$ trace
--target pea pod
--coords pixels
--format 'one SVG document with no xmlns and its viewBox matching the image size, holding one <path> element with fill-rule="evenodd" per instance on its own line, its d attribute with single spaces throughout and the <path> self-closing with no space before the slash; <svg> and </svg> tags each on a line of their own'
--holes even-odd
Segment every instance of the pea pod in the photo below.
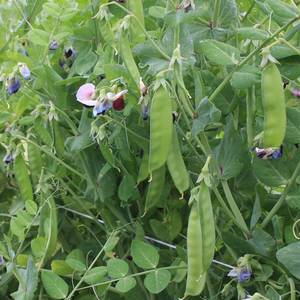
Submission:
<svg viewBox="0 0 300 300">
<path fill-rule="evenodd" d="M 54 146 L 53 145 L 53 141 L 51 136 L 47 130 L 45 126 L 44 122 L 41 116 L 38 116 L 38 117 L 34 119 L 34 128 L 36 132 L 44 144 L 45 144 L 50 147 Z"/>
<path fill-rule="evenodd" d="M 172 137 L 172 138 L 168 156 L 167 159 L 167 165 L 172 178 L 175 185 L 181 195 L 189 186 L 189 178 L 180 149 L 179 144 L 178 138 L 176 130 L 176 128 L 173 124 Z"/>
<path fill-rule="evenodd" d="M 149 173 L 151 173 L 155 170 L 161 167 L 166 162 L 169 151 L 170 146 L 172 137 L 172 128 L 173 124 L 172 119 L 172 108 L 170 96 L 168 91 L 161 84 L 155 92 L 152 101 L 150 113 L 150 143 L 149 166 Z"/>
<path fill-rule="evenodd" d="M 40 221 L 39 232 L 38 237 L 46 237 L 47 239 L 47 244 L 48 246 L 46 252 L 46 256 L 50 256 L 55 251 L 57 243 L 58 228 L 57 223 L 57 210 L 54 198 L 52 196 L 50 190 L 45 193 L 41 193 L 40 202 L 41 207 L 42 205 L 42 209 L 40 215 Z M 49 226 L 45 226 L 47 221 L 48 223 Z M 45 229 L 48 228 L 48 230 Z"/>
<path fill-rule="evenodd" d="M 122 27 L 120 34 L 119 42 L 120 46 L 119 47 L 121 56 L 124 63 L 131 76 L 137 87 L 139 87 L 140 78 L 140 74 L 132 54 L 129 42 L 128 35 L 128 30 L 123 29 Z"/>
<path fill-rule="evenodd" d="M 108 146 L 107 138 L 106 137 L 99 141 L 99 143 L 100 149 L 103 156 L 106 161 L 110 166 L 115 167 L 115 159 L 111 150 Z"/>
<path fill-rule="evenodd" d="M 102 36 L 106 43 L 113 47 L 114 47 L 114 43 L 115 39 L 114 37 L 114 33 L 108 20 L 107 22 L 104 16 L 100 21 L 100 31 Z"/>
<path fill-rule="evenodd" d="M 15 158 L 14 162 L 14 166 L 15 176 L 16 177 L 20 192 L 22 198 L 24 202 L 27 200 L 32 200 L 32 202 L 34 198 L 33 196 L 33 192 L 31 183 L 26 164 L 21 153 L 19 153 Z"/>
<path fill-rule="evenodd" d="M 129 8 L 129 9 L 137 18 L 143 27 L 145 27 L 144 16 L 143 5 L 143 1 L 141 0 L 128 0 Z M 141 27 L 138 24 L 136 20 L 132 18 L 131 22 L 132 24 L 132 28 L 133 28 L 131 36 L 131 40 L 133 44 L 143 43 L 145 39 L 143 35 L 143 31 Z"/>
<path fill-rule="evenodd" d="M 31 143 L 28 143 L 28 154 L 29 166 L 31 178 L 33 185 L 34 189 L 37 186 L 40 174 L 41 174 L 42 168 L 44 164 L 41 154 L 41 152 L 38 147 Z M 32 137 L 29 139 L 34 142 L 36 142 L 36 140 Z"/>
<path fill-rule="evenodd" d="M 138 176 L 137 183 L 139 183 L 144 180 L 148 178 L 149 174 L 148 166 L 149 160 L 149 155 L 145 152 L 144 152 L 141 164 L 139 170 Z"/>
<path fill-rule="evenodd" d="M 58 123 L 54 118 L 52 121 L 54 140 L 54 146 L 56 153 L 59 158 L 61 158 L 64 153 L 64 140 L 62 134 L 61 129 Z"/>
<path fill-rule="evenodd" d="M 214 219 L 212 205 L 210 197 L 209 188 L 202 179 L 199 191 L 197 196 L 198 200 L 198 206 L 200 217 L 201 228 L 202 236 L 202 262 L 201 275 L 204 274 L 211 264 L 214 256 L 215 244 L 215 232 Z"/>
<path fill-rule="evenodd" d="M 281 145 L 285 136 L 286 126 L 286 116 L 285 99 L 284 95 L 283 86 L 280 73 L 277 67 L 274 63 L 269 62 L 264 68 L 262 74 L 262 79 L 261 83 L 262 91 L 262 98 L 264 110 L 264 128 L 263 143 L 264 149 L 271 148 L 279 148 Z"/>
<path fill-rule="evenodd" d="M 206 273 L 201 276 L 202 264 L 203 264 L 202 257 L 202 232 L 201 227 L 200 216 L 197 202 L 194 200 L 191 210 L 189 218 L 187 233 L 187 249 L 188 267 L 186 288 L 184 296 L 194 296 L 199 295 L 202 291 L 204 287 Z"/>
<path fill-rule="evenodd" d="M 153 171 L 152 175 L 152 179 L 150 182 L 145 204 L 145 211 L 152 207 L 157 203 L 160 198 L 161 195 L 164 187 L 165 177 L 165 165 L 164 165 L 159 168 Z"/>
</svg>

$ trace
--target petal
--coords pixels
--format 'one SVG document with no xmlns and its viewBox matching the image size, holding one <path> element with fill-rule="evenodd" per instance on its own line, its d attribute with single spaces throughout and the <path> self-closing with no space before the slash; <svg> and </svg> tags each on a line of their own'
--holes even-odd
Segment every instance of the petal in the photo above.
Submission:
<svg viewBox="0 0 300 300">
<path fill-rule="evenodd" d="M 116 100 L 126 93 L 128 90 L 124 90 L 122 91 L 117 94 L 110 92 L 107 93 L 107 96 L 110 101 L 114 101 Z"/>
<path fill-rule="evenodd" d="M 89 98 L 94 94 L 95 88 L 95 87 L 92 83 L 88 83 L 83 85 L 78 89 L 76 96 L 77 100 L 78 101 L 86 105 L 90 105 L 87 102 L 93 101 L 94 102 L 96 101 Z M 94 106 L 96 104 L 92 103 L 91 102 L 90 106 Z"/>
<path fill-rule="evenodd" d="M 94 106 L 93 113 L 94 117 L 95 117 L 100 114 L 102 114 L 107 110 L 111 108 L 113 104 L 112 101 L 110 101 L 106 99 L 102 100 L 104 101 L 97 101 L 96 105 Z"/>
<path fill-rule="evenodd" d="M 14 78 L 12 81 L 9 87 L 8 91 L 8 95 L 12 95 L 16 93 L 18 93 L 16 92 L 20 89 L 21 85 L 21 81 L 19 77 L 17 80 L 17 82 Z"/>
<path fill-rule="evenodd" d="M 116 99 L 113 103 L 113 107 L 116 111 L 120 111 L 124 109 L 125 107 L 124 96 L 119 97 L 117 100 Z"/>
</svg>

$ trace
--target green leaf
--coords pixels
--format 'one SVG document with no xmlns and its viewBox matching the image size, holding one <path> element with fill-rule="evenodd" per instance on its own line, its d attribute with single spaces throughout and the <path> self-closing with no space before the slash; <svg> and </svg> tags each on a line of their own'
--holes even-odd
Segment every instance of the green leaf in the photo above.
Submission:
<svg viewBox="0 0 300 300">
<path fill-rule="evenodd" d="M 266 31 L 261 29 L 250 27 L 244 27 L 238 29 L 238 33 L 247 39 L 256 40 L 263 40 L 268 38 L 269 37 L 269 33 Z"/>
<path fill-rule="evenodd" d="M 294 55 L 292 56 L 291 56 L 281 59 L 278 60 L 279 64 L 277 66 L 282 76 L 285 77 L 284 79 L 294 80 L 300 77 L 300 59 L 299 55 Z"/>
<path fill-rule="evenodd" d="M 45 251 L 47 242 L 45 238 L 43 237 L 39 237 L 31 241 L 31 248 L 33 253 L 35 257 L 42 257 Z"/>
<path fill-rule="evenodd" d="M 157 265 L 159 261 L 159 257 L 158 253 L 154 247 L 141 241 L 135 240 L 133 240 L 131 244 L 131 254 L 133 258 L 133 260 L 139 267 L 147 269 L 155 268 Z"/>
<path fill-rule="evenodd" d="M 23 224 L 24 227 L 27 227 L 31 222 L 31 217 L 29 213 L 23 210 L 19 210 L 21 211 L 18 211 L 17 216 L 18 221 L 22 224 Z"/>
<path fill-rule="evenodd" d="M 248 242 L 253 245 L 254 250 L 255 248 L 256 253 L 264 256 L 269 257 L 269 256 L 275 245 L 275 240 L 267 233 L 259 227 L 256 227 L 254 231 L 252 233 L 252 237 Z"/>
<path fill-rule="evenodd" d="M 171 210 L 166 216 L 167 223 L 170 228 L 169 231 L 169 233 L 171 240 L 174 240 L 178 235 L 181 231 L 182 227 L 182 219 L 180 214 L 177 210 L 173 209 L 175 210 Z"/>
<path fill-rule="evenodd" d="M 34 294 L 37 289 L 38 281 L 38 275 L 37 268 L 33 259 L 32 256 L 30 256 L 27 262 L 26 275 L 26 279 L 25 283 L 26 287 L 26 300 L 34 299 Z"/>
<path fill-rule="evenodd" d="M 214 40 L 207 40 L 199 42 L 199 45 L 201 52 L 206 56 L 208 60 L 214 63 L 224 65 L 232 65 L 237 63 L 235 62 L 239 59 L 240 53 L 240 51 L 236 48 L 230 45 Z"/>
<path fill-rule="evenodd" d="M 86 56 L 81 58 L 77 58 L 76 65 L 76 72 L 80 75 L 82 75 L 89 71 L 95 64 L 97 60 L 97 55 L 92 52 L 91 52 L 86 55 Z"/>
<path fill-rule="evenodd" d="M 270 159 L 266 160 L 257 158 L 258 157 L 254 157 L 252 165 L 253 167 L 254 172 L 258 179 L 268 186 L 272 187 L 276 187 L 287 184 L 289 179 L 289 170 L 287 166 L 280 160 Z"/>
<path fill-rule="evenodd" d="M 121 200 L 126 201 L 134 194 L 135 190 L 136 183 L 134 177 L 129 174 L 125 174 L 125 176 L 123 177 L 118 189 L 118 196 Z"/>
<path fill-rule="evenodd" d="M 267 0 L 267 1 L 271 8 L 274 12 L 277 15 L 284 18 L 293 18 L 300 15 L 300 10 L 295 6 L 290 5 L 285 3 L 281 1 L 275 0 Z"/>
<path fill-rule="evenodd" d="M 254 66 L 248 65 L 246 65 L 236 71 L 233 75 L 231 81 L 231 85 L 236 89 L 241 90 L 246 89 L 252 86 L 261 82 L 261 75 L 262 71 L 258 68 Z"/>
<path fill-rule="evenodd" d="M 43 271 L 41 275 L 42 282 L 45 289 L 49 296 L 55 299 L 62 299 L 66 297 L 68 293 L 68 284 L 60 277 L 56 274 L 48 271 Z"/>
<path fill-rule="evenodd" d="M 76 76 L 71 78 L 70 78 L 56 82 L 54 85 L 57 86 L 67 86 L 71 84 L 72 83 L 78 82 L 78 81 L 82 80 L 82 77 L 80 76 Z"/>
<path fill-rule="evenodd" d="M 14 217 L 13 217 L 10 222 L 10 228 L 13 234 L 14 234 L 18 236 L 21 234 L 24 228 L 24 226 L 20 220 L 18 218 Z"/>
<path fill-rule="evenodd" d="M 130 290 L 135 287 L 136 283 L 136 282 L 135 278 L 131 277 L 124 277 L 126 278 L 121 278 L 117 283 L 115 288 L 120 291 L 124 293 L 128 292 Z"/>
<path fill-rule="evenodd" d="M 123 260 L 119 259 L 113 259 L 115 258 L 111 259 L 107 262 L 107 271 L 110 277 L 114 278 L 114 279 L 118 278 L 123 277 L 128 273 L 129 269 L 129 267 L 127 263 Z"/>
<path fill-rule="evenodd" d="M 107 267 L 103 266 L 99 267 L 97 267 L 93 268 L 87 272 L 87 274 L 84 280 L 88 284 L 93 285 L 101 282 L 101 280 L 105 275 L 107 272 Z"/>
<path fill-rule="evenodd" d="M 115 237 L 111 239 L 105 244 L 104 248 L 105 252 L 109 252 L 113 250 L 113 249 L 117 244 L 119 240 L 119 237 Z"/>
<path fill-rule="evenodd" d="M 197 109 L 198 114 L 197 118 L 193 120 L 192 131 L 191 131 L 193 138 L 199 132 L 205 129 L 205 127 L 213 122 L 218 122 L 220 119 L 221 115 L 221 111 L 214 106 L 215 105 L 211 103 L 207 97 L 206 97 L 201 100 Z"/>
<path fill-rule="evenodd" d="M 287 123 L 286 132 L 284 140 L 286 142 L 294 144 L 300 142 L 300 111 L 295 108 L 291 108 L 287 107 L 286 109 L 287 119 Z"/>
<path fill-rule="evenodd" d="M 234 126 L 233 119 L 232 115 L 229 115 L 226 119 L 226 123 L 225 132 L 222 138 L 220 145 L 216 147 L 213 151 L 216 156 L 218 164 L 221 170 L 221 178 L 228 180 L 233 177 L 238 175 L 241 171 L 243 166 L 239 161 L 240 156 L 244 153 L 244 144 L 242 139 L 240 135 L 237 131 Z"/>
<path fill-rule="evenodd" d="M 67 259 L 73 259 L 78 261 L 85 265 L 86 261 L 85 256 L 82 250 L 78 249 L 75 249 L 73 250 L 68 254 Z"/>
<path fill-rule="evenodd" d="M 74 271 L 74 269 L 70 267 L 66 261 L 60 260 L 53 260 L 51 264 L 51 267 L 52 271 L 58 275 L 69 275 L 73 273 Z"/>
<path fill-rule="evenodd" d="M 288 246 L 283 248 L 279 250 L 276 254 L 277 259 L 285 266 L 287 270 L 291 273 L 298 279 L 300 279 L 300 255 L 299 257 L 300 249 L 300 240 L 299 242 L 293 243 Z"/>
<path fill-rule="evenodd" d="M 61 7 L 57 4 L 53 3 L 45 3 L 44 5 L 43 3 L 43 8 L 44 12 L 48 14 L 48 15 L 55 16 L 59 15 L 60 11 L 61 11 Z"/>
<path fill-rule="evenodd" d="M 264 203 L 265 199 L 267 195 L 267 190 L 262 187 L 263 186 L 257 185 L 256 184 L 255 191 L 256 193 L 255 200 L 253 208 L 252 216 L 251 217 L 250 227 L 252 230 L 255 226 L 261 215 L 261 203 Z"/>
<path fill-rule="evenodd" d="M 92 138 L 90 134 L 90 130 L 88 130 L 77 136 L 73 136 L 66 139 L 66 147 L 70 148 L 72 150 L 70 151 L 76 152 L 80 151 L 89 146 L 93 144 L 94 144 L 93 138 Z"/>
<path fill-rule="evenodd" d="M 152 293 L 156 294 L 160 292 L 164 289 L 166 288 L 170 281 L 171 277 L 171 275 L 169 271 L 168 270 L 156 269 L 155 271 L 147 275 L 144 281 L 144 284 L 147 289 Z"/>
<path fill-rule="evenodd" d="M 54 40 L 60 40 L 68 36 L 73 35 L 73 31 L 70 27 L 66 26 L 61 26 L 63 27 L 59 27 L 56 31 L 54 36 L 53 37 Z"/>
<path fill-rule="evenodd" d="M 159 239 L 164 241 L 171 242 L 171 240 L 170 236 L 168 232 L 168 228 L 167 224 L 165 224 L 156 219 L 151 219 L 150 222 L 151 229 L 152 229 L 154 233 L 157 237 Z"/>
<path fill-rule="evenodd" d="M 285 199 L 287 203 L 291 208 L 295 209 L 299 209 L 300 207 L 300 186 L 297 187 L 288 193 Z"/>
<path fill-rule="evenodd" d="M 29 37 L 30 41 L 36 45 L 46 46 L 49 42 L 50 34 L 42 30 L 36 29 L 31 29 L 28 34 L 28 39 Z"/>
<path fill-rule="evenodd" d="M 72 19 L 77 13 L 77 11 L 73 8 L 65 8 L 60 16 L 60 19 L 62 22 L 66 22 Z"/>
<path fill-rule="evenodd" d="M 30 200 L 26 200 L 25 203 L 26 211 L 31 215 L 35 215 L 37 212 L 37 205 L 34 201 Z"/>
<path fill-rule="evenodd" d="M 288 46 L 284 45 L 276 45 L 270 48 L 270 54 L 276 58 L 276 59 L 280 59 L 285 58 L 290 56 L 294 56 L 296 54 L 294 50 L 290 49 Z M 296 49 L 300 50 L 300 47 L 297 46 Z"/>
<path fill-rule="evenodd" d="M 22 53 L 14 53 L 7 51 L 6 54 L 7 57 L 13 59 L 16 63 L 20 62 L 22 63 L 26 63 L 29 69 L 31 70 L 33 68 L 33 64 L 32 59 L 31 59 L 24 54 Z"/>
<path fill-rule="evenodd" d="M 86 270 L 86 268 L 85 264 L 75 259 L 66 259 L 67 264 L 73 269 L 81 272 Z"/>
<path fill-rule="evenodd" d="M 149 8 L 149 15 L 156 18 L 163 18 L 163 14 L 165 13 L 165 8 L 164 8 L 160 6 L 153 6 Z"/>
</svg>

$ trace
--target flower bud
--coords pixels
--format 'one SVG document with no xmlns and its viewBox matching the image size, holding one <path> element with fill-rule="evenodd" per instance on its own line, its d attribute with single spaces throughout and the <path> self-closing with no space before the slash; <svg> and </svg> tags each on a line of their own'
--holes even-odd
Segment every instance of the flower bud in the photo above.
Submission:
<svg viewBox="0 0 300 300">
<path fill-rule="evenodd" d="M 29 69 L 26 64 L 27 63 L 22 63 L 20 64 L 19 65 L 19 71 L 24 78 L 24 79 L 28 80 L 30 78 L 31 74 Z"/>
<path fill-rule="evenodd" d="M 16 81 L 16 78 L 13 78 L 10 82 L 9 84 L 8 95 L 10 95 L 10 96 L 14 94 L 19 90 L 21 86 L 21 81 L 19 77 Z"/>
</svg>

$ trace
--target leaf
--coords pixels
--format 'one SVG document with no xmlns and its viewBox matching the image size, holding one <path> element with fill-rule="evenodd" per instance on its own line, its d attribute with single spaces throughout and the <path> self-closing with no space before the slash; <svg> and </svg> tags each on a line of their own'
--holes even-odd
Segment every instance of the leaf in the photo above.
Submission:
<svg viewBox="0 0 300 300">
<path fill-rule="evenodd" d="M 22 53 L 14 53 L 7 51 L 6 54 L 7 57 L 12 59 L 16 62 L 26 63 L 29 69 L 31 70 L 33 68 L 33 64 L 32 59 L 31 59 L 24 54 Z"/>
<path fill-rule="evenodd" d="M 77 58 L 76 63 L 76 72 L 80 75 L 82 75 L 90 70 L 95 64 L 97 60 L 97 56 L 95 53 L 91 52 L 86 55 L 86 56 L 81 58 Z"/>
<path fill-rule="evenodd" d="M 231 81 L 231 85 L 236 89 L 241 90 L 246 89 L 252 86 L 261 82 L 261 75 L 262 71 L 256 67 L 250 65 L 246 65 L 236 71 L 233 75 Z"/>
<path fill-rule="evenodd" d="M 294 51 L 287 46 L 285 45 L 276 45 L 270 48 L 270 54 L 276 58 L 276 59 L 280 59 L 285 58 L 290 56 L 294 56 L 296 54 L 295 51 Z M 297 46 L 296 49 L 300 50 L 300 47 Z"/>
<path fill-rule="evenodd" d="M 254 231 L 252 233 L 252 237 L 248 242 L 253 245 L 254 248 L 257 254 L 259 254 L 268 257 L 273 249 L 275 245 L 275 240 L 267 233 L 259 227 L 256 227 Z"/>
<path fill-rule="evenodd" d="M 299 242 L 293 243 L 288 246 L 283 248 L 279 250 L 276 254 L 277 259 L 285 266 L 287 270 L 291 273 L 298 279 L 300 279 L 300 258 L 299 254 L 300 250 L 300 240 Z"/>
<path fill-rule="evenodd" d="M 49 42 L 50 34 L 42 30 L 36 29 L 31 29 L 28 34 L 28 39 L 29 37 L 30 41 L 36 45 L 46 46 Z"/>
<path fill-rule="evenodd" d="M 174 209 L 175 210 L 171 210 L 166 216 L 167 221 L 170 228 L 169 233 L 171 240 L 174 240 L 178 235 L 181 231 L 182 227 L 182 220 L 181 216 L 178 211 Z"/>
<path fill-rule="evenodd" d="M 56 82 L 54 85 L 57 86 L 67 86 L 71 84 L 72 83 L 77 82 L 83 79 L 82 78 L 81 76 L 76 76 L 71 78 L 70 78 Z"/>
<path fill-rule="evenodd" d="M 244 144 L 242 139 L 240 135 L 235 128 L 233 122 L 233 118 L 230 114 L 226 119 L 226 125 L 224 134 L 221 141 L 220 145 L 216 147 L 213 151 L 216 156 L 218 164 L 221 170 L 221 178 L 228 180 L 233 177 L 238 175 L 241 171 L 243 166 L 239 162 L 239 158 L 244 152 Z"/>
<path fill-rule="evenodd" d="M 22 232 L 24 228 L 24 225 L 22 223 L 18 218 L 14 217 L 13 217 L 10 222 L 10 228 L 13 234 L 16 234 L 14 235 L 19 236 Z"/>
<path fill-rule="evenodd" d="M 144 284 L 147 289 L 152 293 L 156 294 L 160 292 L 164 289 L 166 288 L 170 281 L 171 277 L 171 275 L 169 271 L 168 270 L 156 269 L 155 271 L 147 275 L 144 281 Z"/>
<path fill-rule="evenodd" d="M 31 248 L 33 253 L 35 257 L 42 257 L 45 251 L 47 242 L 45 238 L 43 237 L 39 237 L 31 241 Z"/>
<path fill-rule="evenodd" d="M 149 15 L 156 18 L 163 18 L 163 15 L 165 11 L 165 8 L 164 8 L 160 6 L 153 6 L 149 8 Z"/>
<path fill-rule="evenodd" d="M 129 174 L 125 174 L 125 176 L 123 177 L 118 189 L 118 196 L 122 201 L 126 201 L 134 194 L 135 190 L 136 183 L 134 177 Z"/>
<path fill-rule="evenodd" d="M 120 291 L 124 293 L 128 292 L 130 290 L 135 287 L 136 283 L 136 282 L 135 278 L 131 277 L 124 277 L 126 278 L 121 278 L 117 283 L 115 288 Z"/>
<path fill-rule="evenodd" d="M 103 266 L 99 266 L 101 267 L 97 267 L 93 268 L 87 272 L 87 274 L 84 280 L 88 284 L 93 285 L 101 282 L 101 280 L 105 275 L 107 272 L 107 267 Z"/>
<path fill-rule="evenodd" d="M 260 186 L 261 185 L 256 185 L 255 190 L 255 200 L 254 204 L 251 218 L 250 227 L 252 229 L 254 228 L 261 215 L 261 202 L 262 204 L 265 200 L 267 194 L 267 190 Z"/>
<path fill-rule="evenodd" d="M 86 262 L 84 254 L 82 250 L 78 249 L 75 249 L 73 250 L 68 254 L 67 259 L 73 259 L 78 261 L 85 265 L 85 261 Z"/>
<path fill-rule="evenodd" d="M 164 241 L 171 242 L 170 236 L 168 232 L 168 229 L 167 224 L 165 224 L 155 219 L 151 219 L 150 222 L 151 229 L 152 229 L 154 233 L 157 237 L 157 238 L 162 240 Z"/>
<path fill-rule="evenodd" d="M 230 45 L 214 40 L 207 40 L 199 42 L 199 45 L 201 52 L 206 56 L 208 60 L 214 63 L 224 65 L 232 65 L 237 63 L 235 62 L 239 59 L 240 53 L 240 51 L 236 48 Z"/>
<path fill-rule="evenodd" d="M 60 260 L 53 260 L 51 264 L 51 267 L 52 271 L 58 275 L 69 275 L 73 273 L 74 271 L 74 269 L 70 267 L 66 261 Z"/>
<path fill-rule="evenodd" d="M 72 8 L 65 8 L 60 16 L 60 19 L 62 22 L 66 22 L 72 19 L 77 13 L 76 9 Z"/>
<path fill-rule="evenodd" d="M 30 256 L 27 262 L 26 275 L 26 279 L 25 283 L 26 287 L 26 300 L 34 299 L 34 294 L 37 289 L 38 281 L 38 275 L 37 268 L 33 259 L 32 256 Z"/>
<path fill-rule="evenodd" d="M 62 299 L 66 297 L 68 293 L 68 284 L 60 277 L 56 274 L 48 271 L 43 271 L 41 275 L 42 282 L 45 289 L 49 296 L 55 299 Z"/>
<path fill-rule="evenodd" d="M 60 40 L 64 38 L 73 34 L 73 30 L 70 27 L 66 26 L 61 26 L 63 27 L 59 27 L 56 31 L 54 36 L 53 37 L 54 40 Z"/>
<path fill-rule="evenodd" d="M 65 144 L 66 146 L 67 147 L 71 149 L 71 151 L 75 152 L 80 151 L 89 146 L 95 143 L 93 140 L 92 136 L 90 134 L 90 130 L 88 130 L 77 136 L 68 137 Z"/>
<path fill-rule="evenodd" d="M 75 259 L 66 259 L 67 264 L 73 269 L 81 272 L 86 270 L 86 268 L 85 264 L 80 261 L 79 261 Z"/>
<path fill-rule="evenodd" d="M 128 265 L 124 260 L 118 259 L 112 258 L 114 259 L 110 259 L 107 263 L 107 271 L 110 277 L 114 278 L 114 279 L 118 278 L 123 277 L 127 274 L 129 270 L 129 266 Z"/>
<path fill-rule="evenodd" d="M 287 203 L 291 208 L 295 209 L 299 209 L 300 207 L 300 186 L 298 186 L 288 193 L 285 199 Z"/>
<path fill-rule="evenodd" d="M 43 8 L 44 12 L 48 14 L 48 15 L 55 16 L 59 15 L 60 11 L 61 11 L 61 7 L 57 4 L 53 3 L 48 3 L 50 2 L 43 4 Z"/>
<path fill-rule="evenodd" d="M 111 239 L 107 241 L 107 242 L 104 247 L 105 252 L 109 252 L 113 250 L 113 249 L 117 244 L 119 240 L 119 237 L 115 237 Z M 102 213 L 101 214 L 102 216 Z"/>
<path fill-rule="evenodd" d="M 266 31 L 261 29 L 250 27 L 241 27 L 243 28 L 238 28 L 238 33 L 247 39 L 256 40 L 263 40 L 268 38 L 269 37 L 269 33 Z"/>
<path fill-rule="evenodd" d="M 300 112 L 295 108 L 286 108 L 287 120 L 286 134 L 285 135 L 284 141 L 290 143 L 294 144 L 300 142 Z"/>
<path fill-rule="evenodd" d="M 141 241 L 135 240 L 133 240 L 131 244 L 131 254 L 133 258 L 133 260 L 139 267 L 147 269 L 155 268 L 157 265 L 159 261 L 159 257 L 158 253 L 154 247 L 145 243 Z"/>
<path fill-rule="evenodd" d="M 300 10 L 295 6 L 293 6 L 277 0 L 267 0 L 267 1 L 271 8 L 274 12 L 277 15 L 284 18 L 293 18 L 299 15 L 300 14 Z"/>
<path fill-rule="evenodd" d="M 221 111 L 214 106 L 215 105 L 211 103 L 207 97 L 204 97 L 200 102 L 198 107 L 197 108 L 198 117 L 197 118 L 193 120 L 192 131 L 191 131 L 193 138 L 199 132 L 205 129 L 205 127 L 213 122 L 218 122 L 220 119 L 221 115 Z"/>
<path fill-rule="evenodd" d="M 258 179 L 268 186 L 272 187 L 276 187 L 287 184 L 289 179 L 289 170 L 287 166 L 280 160 L 270 159 L 264 160 L 266 159 L 260 159 L 256 157 L 254 157 L 252 165 L 254 172 Z"/>
</svg>

